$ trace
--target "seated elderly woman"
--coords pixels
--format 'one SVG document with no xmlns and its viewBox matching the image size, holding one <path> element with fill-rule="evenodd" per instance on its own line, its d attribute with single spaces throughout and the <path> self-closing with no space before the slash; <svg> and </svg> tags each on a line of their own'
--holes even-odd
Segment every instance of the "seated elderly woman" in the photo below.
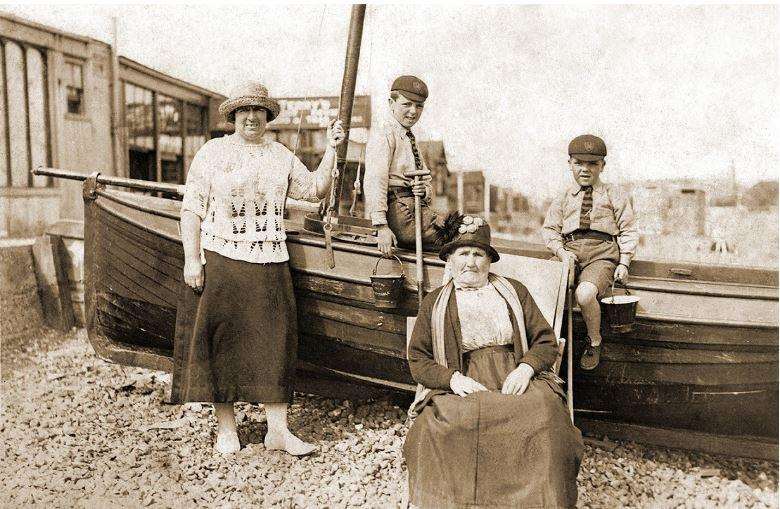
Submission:
<svg viewBox="0 0 780 509">
<path fill-rule="evenodd" d="M 549 371 L 558 354 L 556 337 L 528 291 L 520 282 L 490 273 L 490 266 L 500 258 L 490 243 L 490 226 L 480 218 L 455 216 L 447 220 L 450 225 L 455 224 L 454 235 L 445 240 L 439 256 L 446 261 L 453 279 L 427 296 L 422 302 L 408 349 L 408 359 L 413 378 L 420 384 L 409 416 L 416 417 L 405 442 L 403 452 L 409 472 L 409 501 L 417 507 L 575 507 L 577 498 L 577 478 L 583 446 L 580 431 L 571 423 L 558 377 Z"/>
</svg>

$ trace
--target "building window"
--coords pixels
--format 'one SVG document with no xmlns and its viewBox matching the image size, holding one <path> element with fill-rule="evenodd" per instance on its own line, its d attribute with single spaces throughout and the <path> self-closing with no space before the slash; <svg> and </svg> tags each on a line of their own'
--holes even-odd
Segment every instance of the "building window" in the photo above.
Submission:
<svg viewBox="0 0 780 509">
<path fill-rule="evenodd" d="M 160 152 L 161 164 L 160 181 L 170 183 L 178 183 L 183 175 L 182 128 L 182 101 L 162 94 L 157 93 L 157 105 L 159 124 L 158 148 Z"/>
<path fill-rule="evenodd" d="M 189 170 L 190 163 L 198 149 L 206 142 L 207 130 L 207 113 L 206 109 L 200 106 L 189 103 L 185 103 L 185 107 L 184 111 L 185 115 L 186 133 L 184 141 L 184 161 L 185 173 Z M 183 175 L 181 180 L 183 183 L 185 179 Z"/>
<path fill-rule="evenodd" d="M 131 178 L 171 183 L 184 183 L 186 179 L 186 172 L 197 151 L 207 140 L 208 112 L 207 108 L 139 86 L 124 82 L 125 119 L 127 130 L 128 163 L 128 173 Z"/>
<path fill-rule="evenodd" d="M 127 127 L 128 173 L 131 178 L 147 180 L 156 180 L 156 159 L 154 137 L 153 94 L 151 90 L 128 83 L 124 83 L 125 105 L 125 122 Z"/>
<path fill-rule="evenodd" d="M 81 115 L 84 113 L 83 108 L 83 96 L 84 92 L 83 71 L 83 64 L 73 61 L 65 61 L 65 70 L 64 83 L 66 90 L 67 108 L 67 112 L 71 114 Z"/>
<path fill-rule="evenodd" d="M 51 163 L 50 128 L 48 123 L 47 82 L 47 72 L 45 54 L 42 50 L 23 43 L 7 40 L 0 40 L 0 187 L 46 187 L 51 185 L 51 178 L 31 175 L 31 170 L 40 166 L 46 166 Z"/>
</svg>

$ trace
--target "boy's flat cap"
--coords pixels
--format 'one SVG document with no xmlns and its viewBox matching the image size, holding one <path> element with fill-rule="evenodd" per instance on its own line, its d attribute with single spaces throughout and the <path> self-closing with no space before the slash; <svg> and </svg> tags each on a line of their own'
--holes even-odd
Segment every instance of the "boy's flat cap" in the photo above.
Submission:
<svg viewBox="0 0 780 509">
<path fill-rule="evenodd" d="M 595 161 L 602 160 L 607 154 L 606 146 L 603 140 L 595 135 L 585 134 L 572 139 L 568 147 L 568 155 L 581 161 Z"/>
<path fill-rule="evenodd" d="M 428 96 L 428 87 L 422 80 L 414 76 L 404 75 L 395 79 L 391 87 L 391 91 L 396 91 L 401 93 L 409 99 L 416 101 L 425 101 Z"/>
</svg>

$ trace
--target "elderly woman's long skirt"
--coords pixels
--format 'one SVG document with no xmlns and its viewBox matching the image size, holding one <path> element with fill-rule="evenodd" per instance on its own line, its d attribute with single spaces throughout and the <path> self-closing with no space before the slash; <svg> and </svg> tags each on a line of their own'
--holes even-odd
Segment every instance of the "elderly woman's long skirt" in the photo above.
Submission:
<svg viewBox="0 0 780 509">
<path fill-rule="evenodd" d="M 298 339 L 296 310 L 291 277 L 287 263 L 258 264 L 231 259 L 206 250 L 205 285 L 201 296 L 185 285 L 179 304 L 174 352 L 173 402 L 247 402 L 284 403 L 291 401 Z"/>
<path fill-rule="evenodd" d="M 464 398 L 453 394 L 435 395 L 415 420 L 408 434 L 403 451 L 409 474 L 410 503 L 423 508 L 478 508 L 482 507 L 537 508 L 575 507 L 577 498 L 576 481 L 583 449 L 581 434 L 571 423 L 564 400 L 564 394 L 556 382 L 545 378 L 534 378 L 523 396 L 501 395 L 500 389 L 507 374 L 514 369 L 514 358 L 510 348 L 490 347 L 471 352 L 466 374 L 479 381 L 492 391 L 472 394 Z"/>
</svg>

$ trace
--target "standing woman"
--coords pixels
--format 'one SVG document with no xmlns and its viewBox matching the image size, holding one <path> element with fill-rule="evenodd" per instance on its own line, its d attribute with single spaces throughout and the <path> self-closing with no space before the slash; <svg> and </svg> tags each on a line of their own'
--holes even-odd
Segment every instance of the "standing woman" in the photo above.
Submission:
<svg viewBox="0 0 780 509">
<path fill-rule="evenodd" d="M 326 195 L 331 184 L 334 148 L 346 138 L 340 121 L 332 124 L 327 133 L 329 144 L 317 171 L 312 173 L 282 144 L 264 139 L 266 124 L 279 114 L 280 107 L 261 83 L 249 82 L 237 87 L 219 109 L 226 120 L 235 124 L 235 134 L 210 140 L 199 149 L 189 169 L 181 213 L 181 234 L 185 257 L 184 280 L 187 286 L 177 317 L 173 402 L 213 402 L 218 424 L 215 449 L 223 454 L 240 450 L 234 414 L 234 401 L 265 403 L 268 428 L 264 441 L 265 448 L 283 450 L 295 456 L 311 454 L 317 448 L 295 436 L 288 428 L 287 409 L 292 397 L 298 337 L 296 309 L 290 272 L 283 217 L 286 197 L 315 201 Z"/>
</svg>

